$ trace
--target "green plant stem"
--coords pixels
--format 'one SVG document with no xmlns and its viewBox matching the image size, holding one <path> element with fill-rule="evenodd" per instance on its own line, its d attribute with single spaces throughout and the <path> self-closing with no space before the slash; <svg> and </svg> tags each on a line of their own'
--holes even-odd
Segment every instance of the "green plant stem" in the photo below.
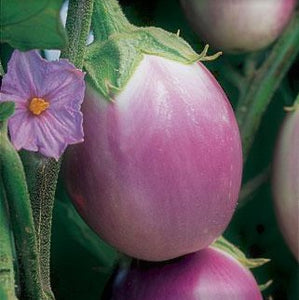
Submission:
<svg viewBox="0 0 299 300">
<path fill-rule="evenodd" d="M 54 159 L 42 157 L 39 154 L 24 152 L 22 155 L 28 183 L 35 225 L 38 244 L 38 249 L 40 257 L 40 266 L 43 288 L 49 299 L 55 299 L 51 290 L 50 279 L 50 253 L 51 239 L 52 215 L 56 186 L 60 169 L 61 160 L 55 161 Z M 83 65 L 83 58 L 87 39 L 90 29 L 91 18 L 93 9 L 93 0 L 70 0 L 66 28 L 69 39 L 68 47 L 62 53 L 62 57 L 66 58 L 73 63 L 76 67 L 81 69 Z"/>
<path fill-rule="evenodd" d="M 5 74 L 1 61 L 0 62 L 0 76 L 3 76 Z"/>
<path fill-rule="evenodd" d="M 299 51 L 299 13 L 297 12 L 290 23 L 273 48 L 270 54 L 258 71 L 256 72 L 255 77 L 247 92 L 240 99 L 236 110 L 236 114 L 240 129 L 242 140 L 244 161 L 246 161 L 249 151 L 254 139 L 255 134 L 258 128 L 264 113 L 281 81 L 291 66 Z"/>
<path fill-rule="evenodd" d="M 237 87 L 239 91 L 242 91 L 243 87 L 244 87 L 245 81 L 246 78 L 231 65 L 228 61 L 224 61 L 223 65 L 222 66 L 222 72 L 225 73 L 225 78 L 236 87 Z"/>
<path fill-rule="evenodd" d="M 93 4 L 94 0 L 70 0 L 69 3 L 67 20 L 66 24 L 66 28 L 68 35 L 68 47 L 62 51 L 61 57 L 68 58 L 77 68 L 82 69 L 83 65 L 83 60 L 85 52 L 86 45 L 87 39 L 90 31 L 92 12 L 93 14 Z"/>
<path fill-rule="evenodd" d="M 109 36 L 115 33 L 125 32 L 133 27 L 129 22 L 125 16 L 117 0 L 95 0 L 94 9 L 94 14 L 92 20 L 92 26 L 94 31 L 95 39 L 98 41 L 102 40 L 103 41 L 108 40 Z"/>
<path fill-rule="evenodd" d="M 51 289 L 50 280 L 50 254 L 51 238 L 52 216 L 52 212 L 54 204 L 55 189 L 60 165 L 53 159 L 41 157 L 37 154 L 28 152 L 29 153 L 22 153 L 23 162 L 26 174 L 28 186 L 30 193 L 30 197 L 37 241 L 37 248 L 40 259 L 40 270 L 43 289 L 48 298 L 46 299 L 55 299 Z"/>
<path fill-rule="evenodd" d="M 26 183 L 24 171 L 19 155 L 14 149 L 9 140 L 7 134 L 7 122 L 0 122 L 0 157 L 1 175 L 7 199 L 12 227 L 14 235 L 17 253 L 22 281 L 21 280 L 22 295 L 22 299 L 38 300 L 45 299 L 43 293 L 39 265 L 39 259 L 33 219 L 28 191 Z"/>
<path fill-rule="evenodd" d="M 0 173 L 0 299 L 15 300 L 17 299 L 15 292 L 15 276 L 14 267 L 13 260 L 14 262 L 11 234 L 10 232 L 11 230 L 9 223 L 7 202 L 6 200 L 6 196 L 4 192 L 4 186 L 2 182 L 2 178 Z"/>
<path fill-rule="evenodd" d="M 241 191 L 240 191 L 238 208 L 240 208 L 247 204 L 253 196 L 256 191 L 264 184 L 270 179 L 270 173 L 271 169 L 270 166 L 265 169 L 259 174 L 244 184 L 243 185 Z"/>
<path fill-rule="evenodd" d="M 249 82 L 252 77 L 253 77 L 256 70 L 257 65 L 257 61 L 260 54 L 260 52 L 254 52 L 249 54 L 248 54 L 244 62 L 244 66 L 243 69 L 244 75 Z"/>
</svg>

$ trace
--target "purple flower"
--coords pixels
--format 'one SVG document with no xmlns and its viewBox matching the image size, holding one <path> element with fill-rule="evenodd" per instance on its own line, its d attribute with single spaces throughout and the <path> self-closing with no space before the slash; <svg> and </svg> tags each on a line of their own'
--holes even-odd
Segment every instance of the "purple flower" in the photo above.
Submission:
<svg viewBox="0 0 299 300">
<path fill-rule="evenodd" d="M 14 101 L 16 105 L 14 115 L 10 118 L 8 123 L 11 140 L 14 146 L 17 150 L 24 149 L 32 151 L 38 151 L 48 157 L 53 157 L 57 160 L 64 151 L 68 144 L 75 144 L 83 141 L 82 113 L 80 111 L 81 104 L 83 100 L 85 88 L 84 77 L 84 73 L 64 59 L 52 62 L 48 62 L 39 55 L 37 51 L 22 52 L 15 50 L 8 64 L 8 72 L 3 78 L 0 96 L 0 102 L 5 101 Z"/>
</svg>

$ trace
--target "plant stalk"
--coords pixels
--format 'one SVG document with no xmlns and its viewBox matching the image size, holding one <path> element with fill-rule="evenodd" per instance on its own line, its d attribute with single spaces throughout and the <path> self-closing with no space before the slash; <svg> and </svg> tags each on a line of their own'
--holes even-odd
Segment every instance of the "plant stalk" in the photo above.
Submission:
<svg viewBox="0 0 299 300">
<path fill-rule="evenodd" d="M 11 224 L 13 230 L 18 258 L 21 277 L 22 279 L 21 284 L 23 299 L 38 300 L 45 299 L 42 287 L 39 265 L 39 258 L 37 248 L 37 244 L 32 213 L 28 191 L 26 183 L 24 171 L 19 155 L 14 149 L 9 140 L 7 134 L 7 121 L 0 122 L 0 159 L 1 175 L 8 204 Z"/>
<path fill-rule="evenodd" d="M 5 72 L 4 71 L 1 61 L 0 62 L 0 76 L 4 76 Z"/>
<path fill-rule="evenodd" d="M 22 156 L 28 183 L 36 231 L 36 235 L 38 242 L 38 250 L 40 257 L 40 264 L 41 276 L 44 290 L 50 299 L 55 299 L 51 290 L 50 279 L 50 255 L 51 239 L 52 217 L 54 202 L 56 187 L 61 164 L 61 159 L 57 161 L 51 158 L 47 158 L 35 153 L 23 152 Z M 91 19 L 93 8 L 93 0 L 70 0 L 66 25 L 69 40 L 68 47 L 62 51 L 61 57 L 66 58 L 78 68 L 82 69 L 86 43 L 90 29 Z"/>
<path fill-rule="evenodd" d="M 254 140 L 254 137 L 261 121 L 262 117 L 281 81 L 284 77 L 291 66 L 296 57 L 299 52 L 299 12 L 297 12 L 284 32 L 274 46 L 270 54 L 258 71 L 256 73 L 251 85 L 246 93 L 240 99 L 236 111 L 236 116 L 239 124 L 242 140 L 244 161 L 246 161 L 249 151 Z"/>
<path fill-rule="evenodd" d="M 123 12 L 117 0 L 95 0 L 94 9 L 94 14 L 92 20 L 92 26 L 94 31 L 95 39 L 98 41 L 104 41 L 108 39 L 110 35 L 117 33 L 129 31 L 134 26 L 128 21 Z"/>
<path fill-rule="evenodd" d="M 87 39 L 90 31 L 92 12 L 93 14 L 93 4 L 94 0 L 70 0 L 69 3 L 67 19 L 66 24 L 66 29 L 68 36 L 68 40 L 69 40 L 67 48 L 62 51 L 61 57 L 66 58 L 74 64 L 77 68 L 82 69 Z"/>
<path fill-rule="evenodd" d="M 252 199 L 254 194 L 258 191 L 258 189 L 270 179 L 270 173 L 271 169 L 269 165 L 267 168 L 263 170 L 260 174 L 251 179 L 242 186 L 239 196 L 238 205 L 238 209 L 244 206 Z"/>
<path fill-rule="evenodd" d="M 15 292 L 15 278 L 14 265 L 13 246 L 13 242 L 11 236 L 11 229 L 9 223 L 8 211 L 7 202 L 6 196 L 4 192 L 4 186 L 2 182 L 2 177 L 0 173 L 0 299 L 15 300 L 17 299 Z"/>
</svg>

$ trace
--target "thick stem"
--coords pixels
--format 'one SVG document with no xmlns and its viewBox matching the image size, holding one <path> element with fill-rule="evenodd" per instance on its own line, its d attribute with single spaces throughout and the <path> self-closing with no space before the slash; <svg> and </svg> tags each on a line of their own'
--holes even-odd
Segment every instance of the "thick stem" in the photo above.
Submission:
<svg viewBox="0 0 299 300">
<path fill-rule="evenodd" d="M 58 162 L 53 159 L 42 157 L 34 153 L 23 153 L 23 160 L 29 186 L 30 196 L 32 206 L 38 244 L 38 249 L 40 257 L 40 266 L 43 288 L 49 299 L 55 299 L 51 290 L 50 279 L 50 254 L 51 238 L 52 216 L 56 186 L 61 163 L 61 159 Z M 68 48 L 63 51 L 62 56 L 75 64 L 76 67 L 81 69 L 83 65 L 83 58 L 87 39 L 90 29 L 91 18 L 93 9 L 93 0 L 69 0 L 69 10 L 67 19 L 66 28 L 68 34 L 69 40 Z"/>
<path fill-rule="evenodd" d="M 104 41 L 108 39 L 110 35 L 117 33 L 129 31 L 133 26 L 129 22 L 123 13 L 121 8 L 117 0 L 95 0 L 94 9 L 94 13 L 92 21 L 92 27 L 95 37 L 96 41 Z"/>
<path fill-rule="evenodd" d="M 51 290 L 50 279 L 50 254 L 51 238 L 52 214 L 54 203 L 55 190 L 60 166 L 60 163 L 52 159 L 40 157 L 38 154 L 29 152 L 22 155 L 23 161 L 30 193 L 30 197 L 37 241 L 37 248 L 40 258 L 40 270 L 42 283 L 44 292 L 46 293 L 49 299 L 54 299 L 54 296 Z"/>
<path fill-rule="evenodd" d="M 7 134 L 7 126 L 6 122 L 0 122 L 0 158 L 1 174 L 9 208 L 10 218 L 14 235 L 20 270 L 22 280 L 21 283 L 23 299 L 38 300 L 45 299 L 42 287 L 39 265 L 39 259 L 33 219 L 32 214 L 28 191 L 23 168 L 20 158 L 8 139 Z"/>
<path fill-rule="evenodd" d="M 291 66 L 299 51 L 299 13 L 296 13 L 286 30 L 274 46 L 269 56 L 257 72 L 255 78 L 246 94 L 239 101 L 236 111 L 237 119 L 239 123 L 243 146 L 243 151 L 244 161 L 246 160 L 256 132 L 258 128 L 264 113 L 281 81 Z"/>
<path fill-rule="evenodd" d="M 70 0 L 69 2 L 67 19 L 66 28 L 68 35 L 68 47 L 62 52 L 61 56 L 69 59 L 77 68 L 82 69 L 83 65 L 83 60 L 85 52 L 86 44 L 88 35 L 89 35 L 91 23 L 91 18 L 93 10 L 93 0 Z"/>
<path fill-rule="evenodd" d="M 8 210 L 6 196 L 4 192 L 4 186 L 2 182 L 2 178 L 0 173 L 0 299 L 15 300 L 17 299 L 15 292 L 15 275 L 13 261 L 14 261 L 11 234 L 11 229 L 9 223 Z"/>
</svg>

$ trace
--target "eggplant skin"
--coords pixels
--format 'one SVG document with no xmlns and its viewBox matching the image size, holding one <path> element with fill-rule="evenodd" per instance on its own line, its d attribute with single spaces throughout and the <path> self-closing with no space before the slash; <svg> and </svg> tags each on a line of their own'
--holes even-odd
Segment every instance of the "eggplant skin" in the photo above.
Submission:
<svg viewBox="0 0 299 300">
<path fill-rule="evenodd" d="M 149 263 L 145 265 L 139 261 L 136 265 L 132 265 L 129 270 L 121 270 L 115 278 L 112 288 L 112 295 L 111 300 L 201 300 L 205 299 L 214 300 L 263 300 L 262 296 L 256 281 L 251 272 L 232 257 L 223 251 L 209 247 L 197 252 L 166 263 Z"/>
<path fill-rule="evenodd" d="M 272 187 L 275 210 L 280 229 L 287 244 L 299 263 L 299 111 L 298 109 L 293 112 L 288 113 L 282 125 L 277 142 L 275 150 L 273 167 L 272 182 Z"/>
<path fill-rule="evenodd" d="M 233 110 L 223 90 L 209 71 L 200 62 L 188 65 L 156 56 L 146 54 L 122 92 L 116 95 L 114 101 L 108 101 L 89 86 L 82 106 L 85 141 L 68 149 L 65 158 L 64 170 L 66 186 L 71 199 L 86 222 L 107 242 L 129 256 L 150 261 L 159 261 L 171 259 L 207 247 L 225 230 L 234 212 L 240 187 L 242 171 L 242 152 L 239 132 Z"/>
<path fill-rule="evenodd" d="M 290 20 L 296 5 L 296 0 L 181 0 L 182 7 L 191 26 L 201 39 L 218 49 L 227 52 L 245 52 L 256 51 L 266 47 L 272 43 L 281 33 Z"/>
</svg>

